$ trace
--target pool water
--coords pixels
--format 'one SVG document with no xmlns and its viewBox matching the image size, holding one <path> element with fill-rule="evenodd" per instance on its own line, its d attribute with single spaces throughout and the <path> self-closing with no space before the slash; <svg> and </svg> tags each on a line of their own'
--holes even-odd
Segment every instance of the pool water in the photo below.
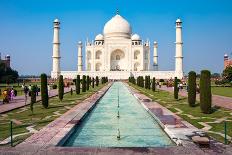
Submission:
<svg viewBox="0 0 232 155">
<path fill-rule="evenodd" d="M 73 133 L 66 141 L 63 146 L 91 147 L 158 147 L 173 146 L 174 144 L 170 139 L 164 132 L 159 125 L 130 92 L 126 86 L 121 82 L 115 82 L 109 89 L 96 106 L 86 117 L 80 125 L 78 125 Z"/>
</svg>

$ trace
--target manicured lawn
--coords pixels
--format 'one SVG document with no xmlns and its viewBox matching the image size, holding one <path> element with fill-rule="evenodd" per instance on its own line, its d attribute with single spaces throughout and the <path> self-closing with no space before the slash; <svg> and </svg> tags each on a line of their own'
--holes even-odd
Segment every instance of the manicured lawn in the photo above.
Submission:
<svg viewBox="0 0 232 155">
<path fill-rule="evenodd" d="M 58 97 L 51 98 L 49 101 L 49 107 L 50 108 L 46 109 L 42 107 L 41 102 L 35 103 L 34 108 L 34 113 L 33 115 L 30 109 L 30 106 L 28 106 L 11 111 L 4 114 L 0 115 L 0 142 L 8 137 L 9 137 L 9 130 L 10 120 L 15 119 L 21 122 L 23 124 L 19 125 L 13 124 L 13 134 L 15 135 L 21 133 L 26 133 L 28 132 L 26 128 L 27 127 L 33 125 L 36 130 L 39 130 L 45 126 L 49 123 L 54 120 L 74 106 L 78 104 L 80 102 L 87 98 L 97 91 L 102 88 L 105 84 L 94 88 L 94 90 L 91 86 L 88 92 L 81 93 L 80 95 L 76 95 L 74 90 L 72 95 L 69 93 L 65 94 L 62 102 L 58 101 Z M 24 140 L 32 134 L 27 134 L 14 138 L 14 145 L 16 145 Z"/>
<path fill-rule="evenodd" d="M 232 87 L 210 87 L 212 88 L 211 91 L 212 89 L 212 94 L 223 96 L 230 97 L 232 97 Z"/>
<path fill-rule="evenodd" d="M 172 93 L 165 91 L 158 91 L 154 92 L 151 90 L 139 87 L 130 83 L 128 84 L 141 92 L 142 93 L 149 97 L 163 106 L 168 108 L 172 112 L 176 113 L 179 111 L 184 111 L 178 115 L 190 123 L 200 129 L 205 127 L 198 123 L 200 122 L 204 122 L 208 124 L 213 127 L 207 132 L 212 136 L 212 137 L 222 142 L 224 142 L 224 138 L 220 135 L 218 133 L 224 134 L 224 122 L 214 122 L 217 120 L 221 118 L 225 118 L 228 122 L 229 120 L 228 127 L 228 133 L 232 138 L 232 111 L 228 110 L 222 108 L 218 109 L 215 108 L 213 113 L 209 114 L 203 114 L 200 109 L 199 104 L 199 103 L 194 107 L 190 107 L 187 102 L 187 97 L 181 97 L 177 100 L 175 100 Z M 213 133 L 209 133 L 212 132 L 218 132 L 217 134 Z M 193 116 L 194 118 L 189 117 L 189 115 Z"/>
</svg>

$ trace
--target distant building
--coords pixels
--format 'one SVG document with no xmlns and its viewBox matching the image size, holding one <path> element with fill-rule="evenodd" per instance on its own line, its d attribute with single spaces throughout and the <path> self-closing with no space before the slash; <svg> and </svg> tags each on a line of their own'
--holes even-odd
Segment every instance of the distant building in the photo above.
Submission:
<svg viewBox="0 0 232 155">
<path fill-rule="evenodd" d="M 224 56 L 224 69 L 229 66 L 232 66 L 232 59 L 230 58 L 229 57 L 226 53 Z"/>
<path fill-rule="evenodd" d="M 6 67 L 6 68 L 10 68 L 10 55 L 6 55 L 4 60 L 3 58 L 2 60 L 1 56 L 1 52 L 0 55 L 0 63 L 4 63 Z"/>
</svg>

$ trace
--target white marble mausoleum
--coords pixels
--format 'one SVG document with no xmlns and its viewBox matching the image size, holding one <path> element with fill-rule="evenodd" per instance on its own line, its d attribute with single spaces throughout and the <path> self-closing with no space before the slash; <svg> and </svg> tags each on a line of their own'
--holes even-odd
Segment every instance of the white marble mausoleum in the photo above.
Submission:
<svg viewBox="0 0 232 155">
<path fill-rule="evenodd" d="M 51 73 L 51 78 L 56 78 L 60 75 L 64 75 L 64 78 L 69 78 L 74 79 L 78 74 L 81 75 L 97 76 L 101 77 L 106 76 L 110 79 L 128 79 L 129 76 L 135 76 L 133 77 L 150 75 L 151 78 L 154 77 L 158 79 L 168 79 L 176 77 L 183 78 L 183 74 L 182 35 L 182 23 L 180 19 L 176 19 L 176 39 L 175 70 L 171 71 L 159 71 L 158 66 L 158 52 L 157 54 L 158 43 L 156 42 L 153 43 L 153 53 L 151 53 L 151 45 L 149 40 L 143 41 L 138 34 L 132 32 L 132 28 L 128 21 L 121 16 L 117 13 L 116 15 L 105 24 L 102 34 L 98 34 L 93 41 L 86 41 L 83 45 L 81 41 L 78 42 L 77 67 L 77 71 L 62 71 L 60 67 L 60 62 L 61 58 L 60 53 L 60 46 L 59 35 L 60 23 L 58 19 L 54 20 L 53 54 L 53 65 Z M 83 54 L 83 46 L 84 46 L 85 51 Z M 85 55 L 85 61 L 82 60 L 84 59 L 83 55 Z M 151 54 L 153 54 L 152 60 L 151 58 Z"/>
</svg>

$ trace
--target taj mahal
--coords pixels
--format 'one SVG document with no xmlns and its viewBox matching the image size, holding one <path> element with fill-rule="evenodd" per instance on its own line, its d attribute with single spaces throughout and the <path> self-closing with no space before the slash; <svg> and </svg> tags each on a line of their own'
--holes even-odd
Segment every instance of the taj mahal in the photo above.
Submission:
<svg viewBox="0 0 232 155">
<path fill-rule="evenodd" d="M 53 58 L 53 65 L 51 73 L 51 78 L 56 78 L 60 75 L 64 75 L 64 78 L 74 79 L 77 75 L 81 75 L 97 76 L 101 77 L 106 76 L 110 79 L 128 79 L 128 77 L 133 76 L 135 77 L 149 75 L 151 78 L 154 77 L 158 79 L 168 79 L 176 77 L 183 79 L 183 65 L 182 44 L 183 46 L 182 37 L 182 23 L 180 19 L 176 19 L 176 39 L 175 46 L 176 44 L 175 55 L 175 70 L 171 71 L 160 71 L 158 63 L 158 43 L 154 40 L 152 54 L 151 49 L 151 44 L 149 40 L 143 41 L 138 34 L 132 32 L 132 28 L 128 21 L 121 16 L 118 13 L 108 21 L 105 25 L 102 34 L 98 34 L 93 41 L 87 40 L 84 44 L 80 41 L 78 42 L 77 63 L 77 71 L 62 71 L 60 67 L 61 56 L 60 55 L 60 42 L 59 37 L 60 23 L 58 19 L 54 19 L 53 53 L 52 60 Z M 83 46 L 85 46 L 85 51 L 83 54 Z"/>
</svg>

